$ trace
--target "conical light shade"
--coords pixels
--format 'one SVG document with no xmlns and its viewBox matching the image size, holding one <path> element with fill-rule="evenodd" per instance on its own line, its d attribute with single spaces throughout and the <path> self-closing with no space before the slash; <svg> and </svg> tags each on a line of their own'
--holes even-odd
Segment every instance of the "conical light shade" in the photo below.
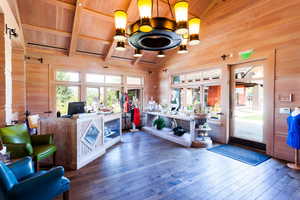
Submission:
<svg viewBox="0 0 300 200">
<path fill-rule="evenodd" d="M 125 39 L 126 39 L 126 34 L 125 36 L 126 31 L 125 31 L 127 23 L 127 13 L 123 11 L 119 10 L 118 10 L 114 12 L 114 16 L 116 31 L 116 35 L 115 33 L 114 39 L 117 41 L 121 41 Z"/>
<path fill-rule="evenodd" d="M 177 24 L 176 34 L 184 34 L 188 33 L 187 25 L 188 17 L 188 9 L 189 5 L 187 1 L 180 1 L 176 3 L 174 7 L 175 12 L 175 16 Z"/>
<path fill-rule="evenodd" d="M 200 43 L 199 36 L 200 30 L 200 26 L 201 20 L 198 18 L 193 18 L 189 20 L 189 27 L 190 41 L 190 45 L 196 45 Z"/>
</svg>

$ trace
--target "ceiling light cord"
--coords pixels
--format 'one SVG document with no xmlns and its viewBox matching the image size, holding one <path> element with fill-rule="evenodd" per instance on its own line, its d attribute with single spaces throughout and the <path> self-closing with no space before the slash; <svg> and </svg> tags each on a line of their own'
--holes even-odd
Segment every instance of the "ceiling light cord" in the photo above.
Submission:
<svg viewBox="0 0 300 200">
<path fill-rule="evenodd" d="M 171 5 L 169 0 L 168 1 L 169 8 L 172 16 L 172 18 L 174 18 L 173 9 L 172 11 Z"/>
<path fill-rule="evenodd" d="M 157 17 L 159 17 L 159 0 L 157 0 Z"/>
</svg>

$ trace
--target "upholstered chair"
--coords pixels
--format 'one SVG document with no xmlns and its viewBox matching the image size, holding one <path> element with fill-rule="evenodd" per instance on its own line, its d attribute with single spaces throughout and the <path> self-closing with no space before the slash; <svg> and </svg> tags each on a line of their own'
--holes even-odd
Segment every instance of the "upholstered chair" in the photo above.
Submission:
<svg viewBox="0 0 300 200">
<path fill-rule="evenodd" d="M 32 157 L 25 157 L 9 165 L 5 165 L 1 160 L 0 163 L 0 199 L 3 200 L 51 200 L 60 195 L 63 194 L 63 200 L 69 200 L 69 195 L 70 181 L 64 175 L 64 171 L 63 167 L 56 167 L 51 169 L 47 171 L 41 170 L 36 173 L 33 166 Z"/>
<path fill-rule="evenodd" d="M 2 143 L 6 146 L 8 151 L 10 152 L 13 159 L 17 158 L 21 158 L 27 156 L 31 156 L 35 164 L 35 169 L 39 171 L 39 161 L 49 157 L 53 154 L 53 162 L 55 166 L 55 157 L 56 147 L 53 143 L 53 139 L 52 135 L 32 135 L 32 136 L 28 133 L 28 129 L 26 124 L 21 124 L 19 125 L 11 126 L 3 128 L 0 128 L 0 136 L 2 140 Z"/>
</svg>

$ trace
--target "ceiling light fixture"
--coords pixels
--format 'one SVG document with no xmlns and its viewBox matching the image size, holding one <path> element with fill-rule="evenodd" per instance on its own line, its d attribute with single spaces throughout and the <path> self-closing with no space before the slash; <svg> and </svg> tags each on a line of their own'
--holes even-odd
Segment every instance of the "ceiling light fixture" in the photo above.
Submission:
<svg viewBox="0 0 300 200">
<path fill-rule="evenodd" d="M 153 0 L 137 0 L 137 4 L 139 12 L 139 20 L 132 24 L 126 30 L 127 16 L 126 12 L 119 10 L 114 12 L 116 32 L 114 38 L 117 43 L 116 50 L 124 50 L 126 39 L 128 39 L 128 43 L 135 49 L 134 57 L 142 56 L 140 55 L 141 50 L 158 51 L 157 57 L 164 57 L 164 51 L 173 48 L 179 47 L 178 53 L 187 53 L 188 45 L 194 45 L 199 43 L 200 21 L 199 17 L 188 20 L 188 13 L 189 5 L 187 1 L 183 0 L 178 1 L 174 6 L 175 15 L 174 14 L 169 0 L 167 0 L 172 18 L 161 17 L 159 14 L 159 0 L 156 1 L 156 11 L 153 12 Z M 153 17 L 154 13 L 157 16 Z"/>
<path fill-rule="evenodd" d="M 176 27 L 176 33 L 181 35 L 183 34 L 187 34 L 188 32 L 188 2 L 186 1 L 180 1 L 176 3 L 174 7 L 176 19 L 177 26 Z"/>
<path fill-rule="evenodd" d="M 200 30 L 200 26 L 201 20 L 198 18 L 193 18 L 189 20 L 189 32 L 190 36 L 189 34 L 190 39 L 189 37 L 190 41 L 189 44 L 193 46 L 194 45 L 198 45 L 200 43 L 199 36 Z"/>
<path fill-rule="evenodd" d="M 140 49 L 135 49 L 134 57 L 142 57 L 143 54 L 142 53 Z"/>
<path fill-rule="evenodd" d="M 157 55 L 158 58 L 162 58 L 166 56 L 165 55 L 163 51 L 159 51 Z"/>
</svg>

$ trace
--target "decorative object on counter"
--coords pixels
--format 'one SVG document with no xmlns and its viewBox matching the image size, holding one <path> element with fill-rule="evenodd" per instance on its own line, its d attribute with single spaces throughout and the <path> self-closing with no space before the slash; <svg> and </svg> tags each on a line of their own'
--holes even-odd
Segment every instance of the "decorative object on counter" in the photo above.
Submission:
<svg viewBox="0 0 300 200">
<path fill-rule="evenodd" d="M 89 148 L 94 149 L 98 139 L 101 133 L 99 129 L 95 126 L 95 122 L 91 121 L 91 122 L 87 128 L 82 138 L 81 137 L 82 142 L 88 146 Z"/>
<path fill-rule="evenodd" d="M 198 126 L 200 127 L 195 130 L 200 134 L 198 134 L 199 138 L 200 139 L 198 139 L 192 143 L 192 147 L 199 148 L 205 148 L 211 145 L 212 145 L 212 141 L 210 137 L 208 136 L 208 132 L 212 130 L 206 122 L 205 124 Z"/>
<path fill-rule="evenodd" d="M 290 147 L 294 148 L 295 154 L 295 163 L 288 163 L 287 166 L 292 169 L 296 170 L 300 170 L 299 158 L 298 158 L 300 146 L 300 107 L 296 107 L 294 111 L 292 113 L 287 119 L 288 127 L 288 132 L 287 143 Z"/>
<path fill-rule="evenodd" d="M 162 117 L 158 117 L 155 121 L 154 119 L 153 126 L 157 128 L 155 129 L 162 130 L 165 126 L 165 122 L 163 118 Z"/>
<path fill-rule="evenodd" d="M 182 137 L 180 136 L 182 136 L 187 132 L 180 126 L 177 127 L 173 129 L 174 135 Z"/>
</svg>

